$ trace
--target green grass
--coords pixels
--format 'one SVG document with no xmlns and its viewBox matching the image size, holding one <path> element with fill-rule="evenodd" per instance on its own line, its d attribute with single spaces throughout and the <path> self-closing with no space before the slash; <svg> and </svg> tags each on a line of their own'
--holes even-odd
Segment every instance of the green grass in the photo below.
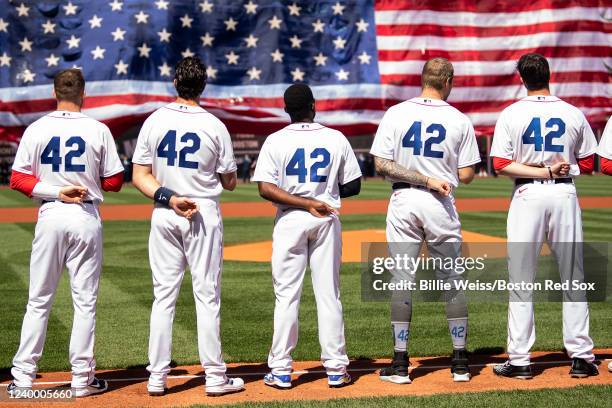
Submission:
<svg viewBox="0 0 612 408">
<path fill-rule="evenodd" d="M 602 407 L 609 406 L 612 386 L 594 386 L 579 386 L 569 389 L 549 389 L 516 391 L 501 391 L 473 393 L 442 394 L 430 396 L 400 397 L 385 397 L 336 399 L 324 401 L 295 401 L 273 402 L 252 402 L 240 404 L 223 405 L 219 408 L 309 408 L 313 407 L 328 408 L 380 408 L 410 406 L 422 408 L 453 408 L 465 406 L 480 406 L 504 408 L 527 407 L 555 407 L 566 406 L 569 401 L 579 402 L 580 407 Z M 204 407 L 204 405 L 194 405 L 190 408 Z"/>
<path fill-rule="evenodd" d="M 504 177 L 490 178 L 476 178 L 469 186 L 461 185 L 455 195 L 459 198 L 509 197 L 513 186 L 509 178 Z M 577 185 L 580 196 L 607 196 L 611 195 L 612 178 L 605 176 L 587 176 L 577 178 Z M 151 202 L 131 185 L 126 185 L 119 193 L 105 194 L 105 204 L 146 204 Z M 369 179 L 363 183 L 362 191 L 358 197 L 348 199 L 387 199 L 390 194 L 390 183 L 378 179 Z M 256 184 L 251 182 L 250 184 L 239 184 L 234 192 L 224 192 L 221 198 L 223 202 L 243 202 L 260 201 Z M 36 205 L 29 199 L 17 192 L 2 188 L 0 192 L 0 208 L 7 207 L 23 207 Z"/>
<path fill-rule="evenodd" d="M 104 223 L 105 255 L 98 305 L 96 355 L 99 368 L 118 368 L 146 365 L 149 316 L 152 299 L 152 283 L 147 257 L 148 221 L 112 221 Z M 227 361 L 265 361 L 271 339 L 274 298 L 269 263 L 225 262 L 222 295 L 222 331 L 224 350 Z M 24 308 L 27 300 L 29 256 L 34 224 L 0 224 L 0 303 L 2 314 L 0 321 L 0 368 L 8 368 L 18 344 Z M 341 282 L 346 324 L 347 347 L 351 358 L 372 358 L 388 356 L 391 343 L 388 326 L 389 305 L 382 302 L 365 302 L 361 301 L 359 264 L 343 265 Z M 67 278 L 65 274 L 59 286 L 49 325 L 46 347 L 39 365 L 42 371 L 69 370 L 67 351 L 72 318 L 72 308 Z M 444 313 L 444 305 L 437 303 L 416 303 L 410 349 L 411 355 L 440 355 L 448 353 L 450 344 Z M 470 303 L 470 350 L 503 348 L 506 340 L 506 303 Z M 195 313 L 189 277 L 185 277 L 178 302 L 174 330 L 174 360 L 179 364 L 197 364 Z M 310 279 L 306 278 L 301 309 L 300 342 L 293 356 L 299 360 L 318 360 L 319 354 L 314 299 Z M 560 303 L 544 303 L 536 305 L 537 341 L 534 348 L 540 350 L 560 350 L 562 344 Z M 272 218 L 230 219 L 225 220 L 226 244 L 271 239 Z M 591 333 L 598 347 L 612 347 L 612 318 L 609 303 L 591 303 Z M 505 213 L 467 213 L 461 215 L 465 229 L 503 237 L 505 229 Z M 599 238 L 609 240 L 612 235 L 612 226 L 609 222 L 612 210 L 584 210 L 585 232 L 587 239 Z M 384 215 L 352 215 L 343 217 L 344 229 L 384 228 Z"/>
<path fill-rule="evenodd" d="M 609 405 L 609 399 L 612 386 L 580 386 L 570 389 L 551 389 L 516 391 L 502 391 L 475 393 L 441 394 L 432 396 L 398 397 L 385 397 L 338 399 L 323 401 L 293 401 L 266 403 L 249 403 L 229 405 L 222 405 L 223 408 L 239 407 L 244 408 L 309 408 L 314 406 L 324 408 L 365 408 L 409 406 L 440 408 L 455 408 L 459 406 L 488 406 L 513 408 L 519 406 L 542 407 L 558 407 L 567 404 L 567 400 L 580 401 L 581 407 L 601 407 Z M 191 407 L 203 407 L 201 404 Z"/>
</svg>

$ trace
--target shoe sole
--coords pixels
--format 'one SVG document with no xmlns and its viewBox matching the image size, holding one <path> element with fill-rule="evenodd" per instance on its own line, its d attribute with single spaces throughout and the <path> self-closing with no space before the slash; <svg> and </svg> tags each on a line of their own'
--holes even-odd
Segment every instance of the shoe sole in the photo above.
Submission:
<svg viewBox="0 0 612 408">
<path fill-rule="evenodd" d="M 599 374 L 582 374 L 570 373 L 570 376 L 573 378 L 586 378 L 592 376 L 596 376 Z"/>
<path fill-rule="evenodd" d="M 287 390 L 293 387 L 291 383 L 287 383 L 273 382 L 272 383 L 264 381 L 264 384 L 270 387 L 281 390 Z"/>
<path fill-rule="evenodd" d="M 337 383 L 328 383 L 328 386 L 331 388 L 342 388 L 351 384 L 351 381 L 346 382 L 345 380 L 345 382 Z"/>
<path fill-rule="evenodd" d="M 244 386 L 239 388 L 231 389 L 226 389 L 222 391 L 206 391 L 206 395 L 210 396 L 211 397 L 216 397 L 220 396 L 239 392 L 244 390 Z"/>
<path fill-rule="evenodd" d="M 398 384 L 411 384 L 411 379 L 407 376 L 403 376 L 394 375 L 390 376 L 379 376 L 379 380 Z"/>
<path fill-rule="evenodd" d="M 456 382 L 469 382 L 471 378 L 471 374 L 469 373 L 462 374 L 452 373 L 453 381 Z"/>
<path fill-rule="evenodd" d="M 79 394 L 79 393 L 77 390 L 75 393 L 75 397 L 77 398 L 81 398 L 90 396 L 98 394 L 103 393 L 108 390 L 108 386 L 103 389 L 87 390 L 87 392 L 83 394 Z"/>
<path fill-rule="evenodd" d="M 162 390 L 164 391 L 148 391 L 149 396 L 154 397 L 160 397 L 165 395 L 166 394 L 166 390 Z"/>
</svg>

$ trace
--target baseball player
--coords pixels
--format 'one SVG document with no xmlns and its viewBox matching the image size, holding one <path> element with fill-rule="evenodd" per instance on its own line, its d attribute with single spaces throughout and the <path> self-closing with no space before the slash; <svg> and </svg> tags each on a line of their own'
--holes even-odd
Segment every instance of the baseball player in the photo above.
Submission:
<svg viewBox="0 0 612 408">
<path fill-rule="evenodd" d="M 57 100 L 57 110 L 42 117 L 27 128 L 22 138 L 15 158 L 11 180 L 11 187 L 40 202 L 30 262 L 29 298 L 23 323 L 19 348 L 13 360 L 12 374 L 14 379 L 7 391 L 30 389 L 37 373 L 37 363 L 42 354 L 48 321 L 57 285 L 64 267 L 68 270 L 74 307 L 74 316 L 69 351 L 69 356 L 72 369 L 72 385 L 78 398 L 107 390 L 107 382 L 95 377 L 94 341 L 97 294 L 102 261 L 102 228 L 98 207 L 103 200 L 102 191 L 120 191 L 123 180 L 123 167 L 118 156 L 113 138 L 107 126 L 81 113 L 85 82 L 80 70 L 70 69 L 58 73 L 54 79 L 54 95 Z"/>
<path fill-rule="evenodd" d="M 157 110 L 147 118 L 139 134 L 133 160 L 134 166 L 133 183 L 142 193 L 155 201 L 149 241 L 149 256 L 154 288 L 154 300 L 151 313 L 149 348 L 149 372 L 148 393 L 153 396 L 164 395 L 167 389 L 166 382 L 171 360 L 172 330 L 176 302 L 186 266 L 190 266 L 197 316 L 199 357 L 206 374 L 206 394 L 219 395 L 243 390 L 243 379 L 226 377 L 226 366 L 222 356 L 220 333 L 220 283 L 223 255 L 222 245 L 223 229 L 218 199 L 223 189 L 234 190 L 236 182 L 236 165 L 229 133 L 221 121 L 199 106 L 198 102 L 206 84 L 206 68 L 198 58 L 188 57 L 178 62 L 175 72 L 174 85 L 178 94 L 176 101 Z"/>
<path fill-rule="evenodd" d="M 472 124 L 466 116 L 445 102 L 451 92 L 453 80 L 453 65 L 445 58 L 435 58 L 426 62 L 422 71 L 422 92 L 420 96 L 403 102 L 390 108 L 385 114 L 380 124 L 371 149 L 377 172 L 385 176 L 392 184 L 393 192 L 388 209 L 386 234 L 390 252 L 395 257 L 398 253 L 415 259 L 419 254 L 421 243 L 425 241 L 432 257 L 460 257 L 461 227 L 452 192 L 460 182 L 470 183 L 474 176 L 474 165 L 481 161 Z M 409 364 L 407 349 L 409 340 L 412 311 L 412 299 L 409 291 L 397 291 L 392 294 L 391 311 L 391 324 L 394 342 L 394 355 L 391 366 L 380 370 L 380 379 L 399 384 L 411 383 L 408 371 Z M 467 331 L 467 305 L 463 291 L 449 291 L 445 293 L 447 319 L 453 347 L 452 366 L 451 371 L 454 381 L 469 381 L 470 377 L 466 347 Z M 396 270 L 392 271 L 392 281 L 415 281 L 414 270 Z M 462 277 L 451 270 L 441 270 L 436 272 L 438 279 L 448 282 Z"/>
<path fill-rule="evenodd" d="M 347 370 L 349 361 L 346 353 L 343 320 L 339 289 L 339 273 L 341 262 L 341 227 L 337 210 L 340 206 L 340 199 L 359 194 L 361 172 L 351 147 L 343 134 L 314 122 L 315 102 L 310 88 L 302 84 L 293 84 L 284 92 L 285 110 L 291 118 L 291 124 L 267 138 L 260 152 L 253 179 L 258 182 L 260 195 L 276 204 L 278 209 L 273 232 L 272 273 L 276 299 L 274 317 L 274 334 L 268 361 L 271 372 L 264 377 L 264 384 L 279 388 L 291 388 L 292 354 L 298 339 L 298 311 L 306 265 L 310 265 L 317 310 L 322 363 L 327 371 L 329 387 L 341 387 L 352 382 Z"/>
<path fill-rule="evenodd" d="M 612 119 L 608 119 L 607 123 L 601 138 L 598 147 L 597 152 L 600 157 L 601 173 L 608 175 L 612 175 Z M 612 361 L 610 361 L 608 365 L 608 370 L 612 373 Z"/>
<path fill-rule="evenodd" d="M 606 125 L 598 146 L 597 152 L 601 159 L 601 173 L 608 175 L 612 175 L 612 119 L 609 119 Z M 611 361 L 609 368 L 612 371 L 612 363 Z"/>
<path fill-rule="evenodd" d="M 537 259 L 544 240 L 547 240 L 558 263 L 561 280 L 584 280 L 581 244 L 583 240 L 581 214 L 573 178 L 579 174 L 592 172 L 596 141 L 588 122 L 580 110 L 552 95 L 549 90 L 550 69 L 547 60 L 539 54 L 525 54 L 518 60 L 517 69 L 529 95 L 503 110 L 496 124 L 491 153 L 496 171 L 513 178 L 515 184 L 507 222 L 509 280 L 513 283 L 534 282 L 537 265 Z M 529 293 L 511 290 L 508 315 L 508 332 L 507 349 L 510 359 L 504 364 L 495 366 L 494 371 L 497 375 L 522 379 L 532 378 L 530 363 L 530 350 L 535 341 L 535 330 L 533 304 Z M 585 377 L 599 374 L 594 363 L 593 342 L 589 336 L 589 314 L 587 300 L 569 296 L 563 303 L 563 335 L 565 348 L 573 361 L 570 373 L 571 377 Z"/>
</svg>

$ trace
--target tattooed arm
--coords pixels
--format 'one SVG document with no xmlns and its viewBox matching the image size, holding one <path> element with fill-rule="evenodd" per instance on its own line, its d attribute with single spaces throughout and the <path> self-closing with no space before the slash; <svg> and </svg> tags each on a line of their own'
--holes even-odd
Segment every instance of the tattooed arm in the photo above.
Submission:
<svg viewBox="0 0 612 408">
<path fill-rule="evenodd" d="M 375 168 L 378 173 L 384 176 L 387 176 L 393 179 L 415 185 L 420 185 L 435 191 L 444 196 L 448 196 L 451 191 L 451 187 L 448 182 L 425 176 L 415 171 L 406 168 L 391 160 L 375 156 Z"/>
</svg>

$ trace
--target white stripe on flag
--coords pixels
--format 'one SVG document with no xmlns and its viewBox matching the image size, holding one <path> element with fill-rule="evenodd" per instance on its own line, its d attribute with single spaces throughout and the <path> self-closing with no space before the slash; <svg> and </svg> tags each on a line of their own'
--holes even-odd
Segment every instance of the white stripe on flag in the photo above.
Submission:
<svg viewBox="0 0 612 408">
<path fill-rule="evenodd" d="M 409 49 L 424 50 L 428 49 L 453 51 L 454 52 L 475 50 L 479 51 L 490 50 L 516 50 L 550 46 L 610 46 L 612 42 L 612 34 L 606 34 L 602 32 L 543 32 L 534 34 L 497 37 L 460 37 L 428 36 L 377 36 L 377 43 L 379 50 L 405 50 Z"/>
<path fill-rule="evenodd" d="M 457 11 L 447 12 L 442 12 L 427 10 L 388 10 L 375 12 L 375 21 L 377 25 L 408 25 L 427 24 L 451 26 L 501 27 L 530 25 L 551 22 L 582 20 L 602 21 L 607 9 L 602 7 L 570 7 L 572 8 L 546 9 L 511 13 L 486 13 Z"/>
</svg>

